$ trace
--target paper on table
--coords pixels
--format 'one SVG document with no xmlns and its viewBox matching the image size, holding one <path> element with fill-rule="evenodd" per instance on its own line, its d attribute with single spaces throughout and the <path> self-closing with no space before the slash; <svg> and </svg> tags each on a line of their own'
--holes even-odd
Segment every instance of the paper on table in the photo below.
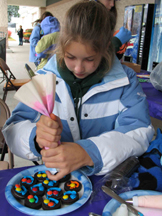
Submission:
<svg viewBox="0 0 162 216">
<path fill-rule="evenodd" d="M 56 77 L 56 75 L 52 74 L 38 75 L 34 76 L 31 81 L 25 84 L 20 88 L 18 90 L 15 94 L 14 97 L 16 99 L 28 106 L 44 115 L 48 116 L 53 112 L 55 97 Z"/>
</svg>

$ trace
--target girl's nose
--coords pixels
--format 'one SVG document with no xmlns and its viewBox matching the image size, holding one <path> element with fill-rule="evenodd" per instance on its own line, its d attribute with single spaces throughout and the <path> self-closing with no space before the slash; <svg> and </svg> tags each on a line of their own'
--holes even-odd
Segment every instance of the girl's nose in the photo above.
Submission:
<svg viewBox="0 0 162 216">
<path fill-rule="evenodd" d="M 82 62 L 77 62 L 75 66 L 75 72 L 80 73 L 82 73 L 84 70 L 84 66 Z"/>
</svg>

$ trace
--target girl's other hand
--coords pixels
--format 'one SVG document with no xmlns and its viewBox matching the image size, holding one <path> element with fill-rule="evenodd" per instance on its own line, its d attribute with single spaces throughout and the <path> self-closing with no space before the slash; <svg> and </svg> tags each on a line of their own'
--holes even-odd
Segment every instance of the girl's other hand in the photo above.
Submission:
<svg viewBox="0 0 162 216">
<path fill-rule="evenodd" d="M 46 171 L 47 175 L 49 179 L 58 181 L 58 180 L 62 178 L 69 173 L 80 168 L 84 166 L 93 166 L 93 162 L 89 155 L 88 154 L 81 146 L 76 143 L 68 142 L 62 142 L 58 147 L 45 150 L 44 149 L 41 151 L 42 159 L 45 164 L 46 167 L 51 168 L 55 168 L 59 170 L 59 171 L 56 175 L 52 175 L 49 171 Z"/>
<path fill-rule="evenodd" d="M 59 142 L 61 138 L 62 128 L 62 124 L 60 118 L 54 115 L 55 114 L 50 114 L 50 117 L 43 115 L 41 116 L 39 121 L 36 124 L 37 127 L 36 132 L 36 140 L 40 148 L 48 147 L 49 148 L 54 148 L 58 146 L 58 140 Z"/>
</svg>

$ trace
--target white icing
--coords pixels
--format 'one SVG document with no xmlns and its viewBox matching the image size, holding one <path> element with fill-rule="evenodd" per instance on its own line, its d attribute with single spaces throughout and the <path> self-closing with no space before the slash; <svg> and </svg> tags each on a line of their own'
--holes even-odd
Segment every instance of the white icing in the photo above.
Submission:
<svg viewBox="0 0 162 216">
<path fill-rule="evenodd" d="M 162 216 L 162 209 L 147 208 L 139 207 L 135 207 L 137 210 L 144 214 L 144 216 Z M 117 212 L 114 212 L 112 216 L 135 216 L 135 214 L 131 213 L 133 212 L 128 211 L 127 206 L 125 204 L 121 204 L 121 206 L 115 211 Z"/>
</svg>

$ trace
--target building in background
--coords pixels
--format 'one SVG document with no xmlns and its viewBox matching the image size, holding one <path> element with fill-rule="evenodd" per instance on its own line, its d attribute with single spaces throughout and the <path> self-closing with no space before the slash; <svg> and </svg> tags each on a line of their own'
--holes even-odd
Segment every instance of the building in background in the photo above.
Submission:
<svg viewBox="0 0 162 216">
<path fill-rule="evenodd" d="M 12 38 L 17 39 L 18 38 L 17 34 L 17 30 L 18 30 L 21 24 L 24 32 L 25 32 L 31 29 L 32 31 L 33 27 L 32 23 L 41 16 L 40 13 L 39 7 L 33 7 L 21 6 L 20 5 L 19 10 L 20 17 L 12 17 L 11 19 L 11 23 L 8 23 L 8 30 L 11 31 L 11 36 Z M 27 42 L 29 41 L 25 39 L 25 42 Z"/>
<path fill-rule="evenodd" d="M 32 23 L 41 16 L 40 11 L 38 7 L 32 7 L 20 6 L 19 9 L 20 7 L 19 12 L 20 16 L 19 19 L 19 23 L 18 23 L 16 28 L 20 28 L 19 27 L 21 24 L 24 30 L 33 28 L 33 27 Z"/>
</svg>

